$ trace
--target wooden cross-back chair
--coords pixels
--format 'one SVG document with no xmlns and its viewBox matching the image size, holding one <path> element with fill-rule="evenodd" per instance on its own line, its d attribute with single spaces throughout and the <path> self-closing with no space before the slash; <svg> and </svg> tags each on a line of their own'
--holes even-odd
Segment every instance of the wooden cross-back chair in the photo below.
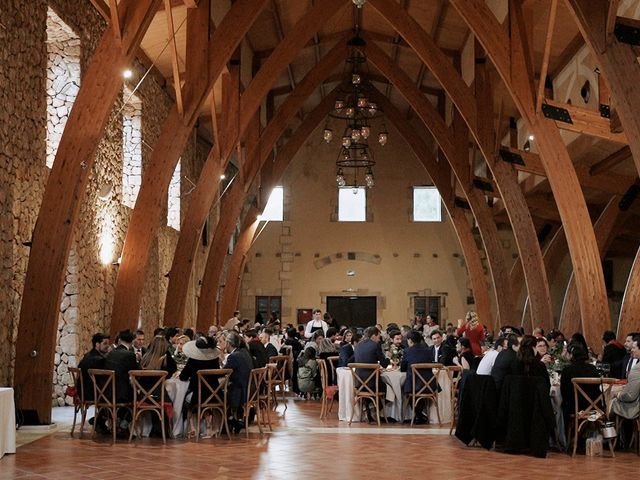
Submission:
<svg viewBox="0 0 640 480">
<path fill-rule="evenodd" d="M 328 372 L 327 366 L 328 360 L 318 359 L 317 362 L 319 367 L 321 380 L 322 392 L 322 402 L 321 406 L 320 419 L 323 419 L 331 411 L 334 401 L 335 394 L 337 393 L 337 385 L 329 385 Z"/>
<path fill-rule="evenodd" d="M 451 394 L 450 398 L 452 415 L 452 420 L 450 429 L 449 434 L 451 435 L 453 431 L 456 426 L 458 417 L 458 403 L 459 383 L 462 373 L 463 368 L 458 365 L 454 365 L 450 366 L 446 366 L 445 369 L 448 377 L 451 383 Z"/>
<path fill-rule="evenodd" d="M 380 367 L 378 364 L 358 363 L 350 363 L 348 366 L 351 370 L 353 378 L 353 398 L 352 413 L 348 424 L 351 425 L 356 406 L 360 402 L 361 413 L 364 409 L 366 399 L 371 400 L 375 408 L 377 424 L 380 426 L 380 403 L 384 401 L 384 397 L 385 393 L 379 391 L 380 381 Z M 361 376 L 357 370 L 364 371 Z"/>
<path fill-rule="evenodd" d="M 223 429 L 225 430 L 229 439 L 231 438 L 227 420 L 227 391 L 229 382 L 229 378 L 234 371 L 231 369 L 205 369 L 197 371 L 198 383 L 198 396 L 194 400 L 199 400 L 192 410 L 197 411 L 196 442 L 199 442 L 200 432 L 200 426 L 204 415 L 208 412 L 219 412 L 221 415 L 221 422 L 219 430 L 216 432 L 216 436 L 220 435 Z M 217 378 L 217 385 L 213 382 L 212 377 Z"/>
<path fill-rule="evenodd" d="M 74 419 L 70 435 L 73 436 L 76 424 L 77 414 L 81 413 L 80 434 L 81 439 L 83 435 L 83 430 L 86 419 L 88 408 L 94 403 L 93 400 L 86 400 L 84 393 L 84 382 L 82 372 L 80 368 L 72 367 L 68 367 L 73 380 L 73 385 L 76 391 L 73 397 L 74 403 Z"/>
<path fill-rule="evenodd" d="M 326 358 L 329 366 L 331 370 L 331 380 L 329 384 L 332 385 L 337 385 L 337 370 L 340 358 L 339 356 L 331 356 Z"/>
<path fill-rule="evenodd" d="M 273 409 L 277 408 L 277 394 L 276 387 L 278 387 L 280 391 L 285 410 L 287 409 L 286 394 L 286 382 L 289 358 L 289 355 L 279 355 L 277 356 L 273 356 L 268 360 L 276 366 L 271 370 L 271 374 L 268 380 L 268 390 L 273 401 Z"/>
<path fill-rule="evenodd" d="M 129 442 L 131 442 L 140 415 L 146 412 L 156 413 L 160 421 L 163 441 L 166 445 L 165 416 L 165 384 L 167 372 L 162 370 L 136 370 L 129 373 L 134 394 L 133 405 L 132 420 L 130 428 Z"/>
<path fill-rule="evenodd" d="M 125 408 L 131 411 L 133 406 L 132 403 L 126 402 L 116 403 L 116 396 L 115 373 L 113 370 L 94 369 L 89 369 L 88 372 L 93 384 L 94 392 L 95 417 L 92 434 L 95 434 L 96 428 L 97 420 L 101 411 L 106 411 L 109 415 L 111 423 L 113 442 L 115 443 L 116 439 L 117 421 L 117 411 L 121 408 Z"/>
<path fill-rule="evenodd" d="M 579 433 L 586 422 L 595 420 L 600 421 L 606 421 L 608 416 L 603 406 L 605 401 L 610 401 L 610 394 L 611 388 L 617 381 L 617 379 L 609 378 L 594 378 L 573 378 L 572 380 L 574 395 L 574 409 L 572 426 L 573 430 L 573 447 L 572 456 L 575 456 L 577 448 L 577 441 Z M 589 385 L 596 385 L 601 387 L 598 395 L 594 398 L 585 391 L 583 387 Z M 615 457 L 614 448 L 614 443 L 615 439 L 607 439 L 610 452 L 613 458 Z M 584 409 L 580 409 L 580 400 L 584 400 L 589 405 Z"/>
<path fill-rule="evenodd" d="M 440 369 L 445 367 L 439 363 L 420 363 L 411 365 L 412 373 L 412 390 L 409 394 L 409 398 L 412 404 L 412 410 L 411 427 L 413 427 L 416 414 L 416 407 L 420 400 L 430 401 L 435 404 L 439 426 L 441 422 L 439 411 L 438 398 L 438 391 L 437 374 Z M 426 370 L 432 372 L 431 377 L 427 378 Z M 422 387 L 417 389 L 416 387 L 421 381 Z"/>
<path fill-rule="evenodd" d="M 266 379 L 268 372 L 268 367 L 264 367 L 260 368 L 251 369 L 250 379 L 247 391 L 247 397 L 244 409 L 244 420 L 247 439 L 249 436 L 248 424 L 251 407 L 255 409 L 257 425 L 261 434 L 263 433 L 262 426 L 264 422 L 263 417 L 265 413 L 263 410 L 263 398 L 261 394 L 261 389 L 266 387 Z M 270 421 L 268 408 L 265 408 L 269 425 L 270 427 Z"/>
</svg>

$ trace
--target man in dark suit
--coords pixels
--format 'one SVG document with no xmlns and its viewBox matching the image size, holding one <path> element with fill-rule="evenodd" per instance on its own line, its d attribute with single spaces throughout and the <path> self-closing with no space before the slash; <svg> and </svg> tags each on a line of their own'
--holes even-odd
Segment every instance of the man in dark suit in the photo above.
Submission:
<svg viewBox="0 0 640 480">
<path fill-rule="evenodd" d="M 612 371 L 615 371 L 617 373 L 616 378 L 627 378 L 631 370 L 640 360 L 636 359 L 632 356 L 631 351 L 633 344 L 633 338 L 640 336 L 640 332 L 632 332 L 627 334 L 624 345 L 626 352 L 627 352 L 619 364 L 612 365 Z"/>
<path fill-rule="evenodd" d="M 389 365 L 390 361 L 384 354 L 380 343 L 381 337 L 381 332 L 376 326 L 365 328 L 364 335 L 364 340 L 359 343 L 354 350 L 354 363 L 363 363 L 374 364 L 378 363 L 383 369 Z M 365 379 L 372 373 L 372 369 L 361 369 L 359 368 L 355 370 L 358 377 Z M 367 402 L 366 408 L 368 420 L 373 422 L 373 418 L 370 411 L 370 406 Z M 376 387 L 374 380 L 368 382 L 369 388 L 375 391 Z"/>
<path fill-rule="evenodd" d="M 119 333 L 119 342 L 117 347 L 106 356 L 104 368 L 115 372 L 116 398 L 116 402 L 121 403 L 133 402 L 133 392 L 129 377 L 129 371 L 139 369 L 135 354 L 132 350 L 132 344 L 134 340 L 134 336 L 131 331 L 126 330 Z"/>
<path fill-rule="evenodd" d="M 455 355 L 455 351 L 451 349 L 448 345 L 444 343 L 444 339 L 441 332 L 438 330 L 431 331 L 432 346 L 428 347 L 429 353 L 429 362 L 436 363 L 440 363 L 446 366 L 453 365 L 453 358 Z"/>
<path fill-rule="evenodd" d="M 139 329 L 135 333 L 135 338 L 132 346 L 138 362 L 139 363 L 146 352 L 145 341 L 145 334 L 143 330 Z"/>
<path fill-rule="evenodd" d="M 339 354 L 339 358 L 338 367 L 347 367 L 348 364 L 354 362 L 354 349 L 361 340 L 363 335 L 357 332 L 352 335 L 351 343 L 345 343 L 340 349 Z"/>
<path fill-rule="evenodd" d="M 273 330 L 269 328 L 265 328 L 259 335 L 259 339 L 264 346 L 266 351 L 267 358 L 269 359 L 274 356 L 278 356 L 278 352 L 276 348 L 270 341 L 273 334 Z"/>
<path fill-rule="evenodd" d="M 253 360 L 239 333 L 232 331 L 226 335 L 228 356 L 224 367 L 234 370 L 229 379 L 227 391 L 228 405 L 230 412 L 230 417 L 229 426 L 237 433 L 246 426 L 238 419 L 242 418 L 242 411 L 241 406 L 246 402 L 247 392 L 249 386 L 251 371 L 253 367 Z"/>
<path fill-rule="evenodd" d="M 102 333 L 95 333 L 92 338 L 92 349 L 84 355 L 77 367 L 81 369 L 82 377 L 82 385 L 85 400 L 93 400 L 94 396 L 93 385 L 90 377 L 88 373 L 88 369 L 104 369 L 105 358 L 109 351 L 110 347 L 110 338 Z"/>
<path fill-rule="evenodd" d="M 405 350 L 401 365 L 401 371 L 407 373 L 403 388 L 404 393 L 409 394 L 413 392 L 413 369 L 410 367 L 415 364 L 426 363 L 433 363 L 432 356 L 434 347 L 428 347 L 423 341 L 423 337 L 421 333 L 417 331 L 413 331 L 408 336 L 408 343 L 409 347 Z M 420 377 L 421 375 L 428 383 L 433 376 L 432 369 L 419 369 L 420 376 L 416 377 L 415 391 L 417 392 L 424 387 L 424 383 Z M 414 414 L 417 423 L 423 423 L 427 421 L 427 416 L 424 412 L 424 405 L 422 401 L 421 403 L 417 405 Z M 437 382 L 431 382 L 432 389 L 438 389 Z M 440 334 L 440 343 L 443 337 Z"/>
<path fill-rule="evenodd" d="M 265 367 L 268 361 L 267 351 L 264 345 L 260 340 L 256 331 L 252 329 L 245 332 L 245 336 L 247 339 L 247 344 L 249 352 L 253 360 L 253 368 L 260 368 Z"/>
</svg>

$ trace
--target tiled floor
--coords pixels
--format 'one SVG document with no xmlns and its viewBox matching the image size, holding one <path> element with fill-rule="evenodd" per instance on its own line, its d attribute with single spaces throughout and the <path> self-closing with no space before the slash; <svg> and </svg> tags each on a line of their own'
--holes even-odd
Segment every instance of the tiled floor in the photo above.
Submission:
<svg viewBox="0 0 640 480">
<path fill-rule="evenodd" d="M 337 420 L 336 410 L 326 421 L 318 421 L 319 403 L 289 400 L 288 408 L 284 416 L 282 405 L 278 410 L 273 433 L 261 436 L 252 428 L 249 440 L 244 434 L 227 439 L 206 439 L 199 442 L 170 440 L 165 447 L 159 439 L 145 439 L 131 445 L 122 440 L 112 446 L 108 438 L 72 438 L 68 435 L 70 413 L 65 409 L 54 412 L 60 430 L 33 441 L 35 435 L 19 432 L 18 444 L 32 441 L 18 448 L 17 455 L 6 455 L 0 462 L 0 479 L 140 479 L 146 477 L 156 480 L 184 478 L 235 479 L 318 479 L 324 478 L 407 479 L 429 476 L 445 479 L 477 479 L 493 477 L 523 479 L 539 477 L 558 479 L 602 480 L 608 478 L 636 478 L 640 467 L 640 458 L 632 453 L 618 453 L 615 459 L 578 457 L 574 459 L 564 454 L 552 453 L 545 459 L 509 455 L 463 445 L 444 428 L 385 425 L 379 428 L 365 424 L 355 424 L 351 427 Z"/>
</svg>

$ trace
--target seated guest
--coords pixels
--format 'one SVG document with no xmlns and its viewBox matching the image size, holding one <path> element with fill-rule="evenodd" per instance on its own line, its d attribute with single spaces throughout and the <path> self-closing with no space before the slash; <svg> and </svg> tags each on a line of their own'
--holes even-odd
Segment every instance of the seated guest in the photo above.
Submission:
<svg viewBox="0 0 640 480">
<path fill-rule="evenodd" d="M 278 352 L 275 346 L 270 342 L 273 332 L 270 328 L 265 328 L 259 335 L 260 342 L 264 345 L 268 360 L 269 359 L 274 356 L 278 356 Z"/>
<path fill-rule="evenodd" d="M 290 326 L 285 332 L 285 336 L 284 345 L 281 347 L 280 354 L 288 354 L 288 347 L 290 347 L 292 359 L 296 360 L 303 349 L 303 345 L 299 339 L 297 330 Z M 300 393 L 297 384 L 297 361 L 292 361 L 292 371 L 291 378 L 292 388 L 295 393 Z"/>
<path fill-rule="evenodd" d="M 604 348 L 601 359 L 602 362 L 610 365 L 610 370 L 615 370 L 615 366 L 621 362 L 626 355 L 626 351 L 624 345 L 617 341 L 615 333 L 612 331 L 605 331 L 603 335 Z"/>
<path fill-rule="evenodd" d="M 169 350 L 173 355 L 175 351 L 177 339 L 181 334 L 178 328 L 174 327 L 169 327 L 165 329 L 165 337 L 169 344 Z"/>
<path fill-rule="evenodd" d="M 545 334 L 544 329 L 541 327 L 535 327 L 533 331 L 533 336 L 539 339 L 540 338 L 544 338 Z"/>
<path fill-rule="evenodd" d="M 304 349 L 312 348 L 316 350 L 317 355 L 320 350 L 320 346 L 325 338 L 324 332 L 322 330 L 318 330 L 313 332 L 310 340 L 305 344 Z"/>
<path fill-rule="evenodd" d="M 376 327 L 367 327 L 364 332 L 364 338 L 354 349 L 354 363 L 363 363 L 374 364 L 378 363 L 382 368 L 386 368 L 390 364 L 390 359 L 386 358 L 382 350 L 380 342 L 381 340 L 381 331 Z M 361 378 L 365 378 L 369 376 L 371 372 L 370 370 L 356 369 L 356 374 Z M 374 384 L 371 388 L 375 388 Z"/>
<path fill-rule="evenodd" d="M 554 360 L 549 351 L 549 347 L 548 342 L 544 336 L 539 336 L 541 337 L 536 337 L 536 357 L 549 369 L 552 364 L 553 364 Z"/>
<path fill-rule="evenodd" d="M 455 353 L 444 341 L 442 334 L 439 330 L 433 330 L 431 333 L 431 337 L 432 345 L 429 349 L 430 357 L 430 362 L 435 363 L 440 363 L 446 366 L 453 365 L 453 358 Z"/>
<path fill-rule="evenodd" d="M 404 393 L 412 393 L 413 389 L 413 369 L 410 367 L 415 364 L 426 363 L 432 363 L 432 354 L 429 347 L 423 341 L 423 335 L 418 331 L 412 331 L 408 337 L 408 342 L 409 346 L 404 353 L 401 365 L 401 371 L 407 373 L 403 388 Z M 426 422 L 427 416 L 424 412 L 424 406 L 421 402 L 416 408 L 414 415 L 418 423 Z M 428 382 L 433 376 L 432 369 L 420 369 L 418 373 Z M 424 382 L 417 376 L 415 388 L 417 393 L 424 386 Z M 434 390 L 439 388 L 436 382 L 432 382 L 431 386 Z"/>
<path fill-rule="evenodd" d="M 167 372 L 167 378 L 169 378 L 177 371 L 177 366 L 172 356 L 168 350 L 169 345 L 166 339 L 161 336 L 155 336 L 145 353 L 140 362 L 140 367 L 145 370 L 162 370 Z"/>
<path fill-rule="evenodd" d="M 476 371 L 477 375 L 490 375 L 494 365 L 496 359 L 502 349 L 505 342 L 505 338 L 499 337 L 495 342 L 485 353 L 480 362 Z"/>
<path fill-rule="evenodd" d="M 403 355 L 402 336 L 400 330 L 391 330 L 388 335 L 389 337 L 389 341 L 386 353 L 386 355 L 390 360 L 392 365 L 397 366 L 401 363 Z"/>
<path fill-rule="evenodd" d="M 77 367 L 81 369 L 84 400 L 94 400 L 94 393 L 92 381 L 88 373 L 88 369 L 103 369 L 106 356 L 109 352 L 110 346 L 110 338 L 102 333 L 95 333 L 92 338 L 92 349 L 84 355 Z"/>
<path fill-rule="evenodd" d="M 253 368 L 261 368 L 266 366 L 268 359 L 266 349 L 264 345 L 258 337 L 257 331 L 252 329 L 246 331 L 245 336 L 247 339 L 247 345 L 249 353 L 253 360 Z"/>
<path fill-rule="evenodd" d="M 494 364 L 491 371 L 491 375 L 496 383 L 496 387 L 499 393 L 505 377 L 508 375 L 515 374 L 517 361 L 517 351 L 519 347 L 518 337 L 514 334 L 508 334 L 506 337 L 506 344 L 496 357 Z"/>
<path fill-rule="evenodd" d="M 216 325 L 212 325 L 208 327 L 208 332 L 207 336 L 214 338 L 216 338 L 218 334 L 219 330 L 219 327 Z M 190 341 L 194 339 L 190 337 Z M 186 329 L 185 332 L 186 334 Z"/>
<path fill-rule="evenodd" d="M 316 350 L 312 348 L 305 349 L 305 350 L 297 361 L 298 365 L 297 377 L 298 381 L 298 387 L 302 395 L 306 398 L 317 395 L 318 391 L 318 383 L 317 379 L 318 375 L 318 364 L 316 360 Z"/>
<path fill-rule="evenodd" d="M 187 337 L 188 337 L 189 341 L 194 340 L 195 336 L 195 334 L 194 330 L 190 328 L 186 328 L 185 330 L 184 328 L 183 335 Z M 211 330 L 211 328 L 209 328 L 209 333 Z M 211 336 L 215 336 L 215 334 L 213 335 L 209 335 Z M 178 339 L 180 338 L 179 336 Z"/>
<path fill-rule="evenodd" d="M 317 354 L 319 358 L 326 358 L 330 356 L 334 356 L 338 351 L 335 341 L 338 333 L 336 327 L 329 327 L 326 332 L 325 336 L 322 340 L 318 345 Z"/>
<path fill-rule="evenodd" d="M 179 377 L 183 381 L 189 381 L 187 393 L 190 405 L 196 405 L 201 401 L 198 397 L 198 370 L 219 369 L 220 365 L 219 357 L 221 356 L 221 352 L 217 347 L 217 343 L 215 339 L 210 337 L 201 337 L 196 340 L 187 342 L 182 349 L 183 353 L 188 359 Z M 217 387 L 217 377 L 210 377 L 206 379 L 213 389 Z"/>
<path fill-rule="evenodd" d="M 230 417 L 229 426 L 237 433 L 246 426 L 238 419 L 242 418 L 242 405 L 246 402 L 251 373 L 253 366 L 253 360 L 246 347 L 242 338 L 238 332 L 230 331 L 226 336 L 228 356 L 224 367 L 234 370 L 229 379 L 229 384 L 227 390 L 227 395 Z"/>
<path fill-rule="evenodd" d="M 145 334 L 143 330 L 139 329 L 135 333 L 135 338 L 133 344 L 133 348 L 135 355 L 139 363 L 141 361 L 142 357 L 146 352 L 145 341 Z"/>
<path fill-rule="evenodd" d="M 350 336 L 352 342 L 342 346 L 339 353 L 339 360 L 338 367 L 346 367 L 350 363 L 354 362 L 354 348 L 359 342 L 362 338 L 362 334 L 356 333 Z"/>
<path fill-rule="evenodd" d="M 119 333 L 119 337 L 118 346 L 108 354 L 105 360 L 104 369 L 115 371 L 116 398 L 116 402 L 121 403 L 128 403 L 133 401 L 133 392 L 129 377 L 129 371 L 139 369 L 135 354 L 132 350 L 132 345 L 134 338 L 133 332 L 126 330 Z"/>
<path fill-rule="evenodd" d="M 550 389 L 550 379 L 546 368 L 542 362 L 540 362 L 536 356 L 536 338 L 530 335 L 525 335 L 521 343 L 517 353 L 517 362 L 515 368 L 514 374 L 534 377 L 532 376 L 540 377 L 545 383 L 547 393 Z"/>
<path fill-rule="evenodd" d="M 634 357 L 631 352 L 633 345 L 633 339 L 638 336 L 640 336 L 640 332 L 634 332 L 627 334 L 624 345 L 626 352 L 627 352 L 625 356 L 622 360 L 620 365 L 618 366 L 619 378 L 628 378 L 629 374 L 635 365 L 640 364 L 640 360 Z"/>
<path fill-rule="evenodd" d="M 184 345 L 190 341 L 189 337 L 185 335 L 182 335 L 178 337 L 175 350 L 172 356 L 173 360 L 177 367 L 178 372 L 182 371 L 188 360 L 188 358 L 183 351 Z M 168 347 L 168 342 L 167 344 L 167 349 L 170 355 L 171 354 Z"/>
<path fill-rule="evenodd" d="M 569 345 L 574 344 L 579 344 L 584 347 L 584 348 L 590 355 L 590 349 L 587 344 L 585 337 L 581 333 L 577 332 L 572 335 L 572 336 L 569 341 Z"/>
<path fill-rule="evenodd" d="M 640 336 L 635 336 L 632 343 L 631 354 L 632 358 L 636 360 L 635 364 L 631 369 L 627 378 L 628 382 L 621 391 L 617 393 L 611 404 L 611 411 L 623 418 L 630 419 L 637 418 L 640 414 Z"/>
<path fill-rule="evenodd" d="M 350 345 L 352 341 L 353 336 L 353 332 L 349 329 L 344 329 L 342 332 L 342 340 L 340 343 L 340 348 L 341 348 L 346 345 Z"/>
<path fill-rule="evenodd" d="M 408 336 L 412 329 L 409 325 L 402 325 L 400 329 L 402 336 L 402 345 L 404 349 L 408 348 Z"/>
<path fill-rule="evenodd" d="M 560 382 L 562 401 L 562 408 L 566 425 L 570 424 L 570 416 L 575 412 L 573 378 L 593 378 L 599 376 L 598 371 L 595 366 L 588 362 L 589 358 L 587 352 L 581 344 L 572 344 L 568 349 L 568 354 L 570 358 L 570 362 L 561 372 Z M 600 393 L 600 385 L 582 385 L 581 388 L 593 399 L 597 398 Z M 589 403 L 585 398 L 579 395 L 579 410 L 587 408 Z"/>
<path fill-rule="evenodd" d="M 458 355 L 453 358 L 453 364 L 460 366 L 465 370 L 470 370 L 474 362 L 474 357 L 473 353 L 471 349 L 471 341 L 467 338 L 459 338 L 457 348 Z"/>
</svg>

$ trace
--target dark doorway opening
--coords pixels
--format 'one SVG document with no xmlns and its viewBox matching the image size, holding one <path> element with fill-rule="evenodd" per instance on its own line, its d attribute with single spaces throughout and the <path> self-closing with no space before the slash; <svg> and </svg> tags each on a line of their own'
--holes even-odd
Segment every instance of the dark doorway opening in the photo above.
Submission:
<svg viewBox="0 0 640 480">
<path fill-rule="evenodd" d="M 363 327 L 374 326 L 377 322 L 377 318 L 376 314 L 377 308 L 377 298 L 374 296 L 353 296 L 347 297 L 329 296 L 327 299 L 327 312 L 331 314 L 336 320 L 339 325 L 347 325 L 353 327 Z"/>
</svg>

